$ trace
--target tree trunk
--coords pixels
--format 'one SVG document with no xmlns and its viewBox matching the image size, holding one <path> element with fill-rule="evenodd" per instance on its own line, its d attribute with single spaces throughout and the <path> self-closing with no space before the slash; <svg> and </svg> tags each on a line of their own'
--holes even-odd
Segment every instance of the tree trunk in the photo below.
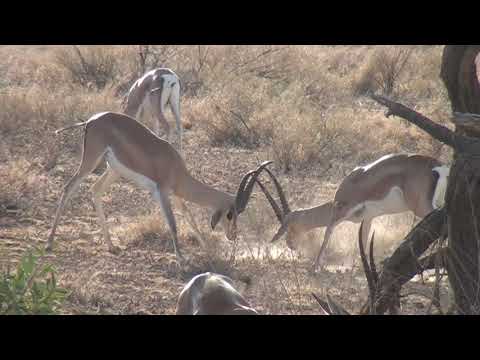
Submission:
<svg viewBox="0 0 480 360">
<path fill-rule="evenodd" d="M 446 265 L 453 291 L 458 312 L 464 314 L 480 314 L 480 269 L 479 265 L 480 247 L 479 221 L 480 211 L 480 189 L 479 185 L 480 169 L 480 159 L 476 156 L 471 156 L 455 151 L 453 164 L 451 168 L 446 197 L 446 201 L 450 255 Z M 474 45 L 454 45 L 445 47 L 442 60 L 441 77 L 447 89 L 453 112 L 474 113 L 480 114 L 480 55 L 480 46 Z M 474 129 L 457 126 L 455 130 L 456 134 L 480 138 L 480 132 Z"/>
</svg>

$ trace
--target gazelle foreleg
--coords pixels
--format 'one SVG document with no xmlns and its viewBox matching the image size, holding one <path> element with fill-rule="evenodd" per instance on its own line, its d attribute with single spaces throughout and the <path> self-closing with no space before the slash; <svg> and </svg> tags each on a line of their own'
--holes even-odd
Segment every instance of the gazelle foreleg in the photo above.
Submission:
<svg viewBox="0 0 480 360">
<path fill-rule="evenodd" d="M 108 246 L 109 252 L 116 253 L 120 250 L 112 244 L 110 236 L 106 222 L 106 220 L 101 200 L 101 197 L 106 191 L 111 184 L 119 178 L 119 176 L 111 167 L 107 165 L 107 169 L 95 183 L 91 188 L 93 195 L 93 200 L 96 212 L 100 222 L 102 229 L 103 233 L 103 237 Z"/>
<path fill-rule="evenodd" d="M 179 260 L 183 260 L 183 257 L 180 251 L 178 244 L 176 221 L 171 207 L 171 203 L 169 197 L 167 193 L 163 191 L 157 186 L 157 190 L 154 190 L 153 195 L 154 199 L 160 203 L 162 211 L 169 227 L 172 238 L 173 245 L 175 254 Z"/>
</svg>

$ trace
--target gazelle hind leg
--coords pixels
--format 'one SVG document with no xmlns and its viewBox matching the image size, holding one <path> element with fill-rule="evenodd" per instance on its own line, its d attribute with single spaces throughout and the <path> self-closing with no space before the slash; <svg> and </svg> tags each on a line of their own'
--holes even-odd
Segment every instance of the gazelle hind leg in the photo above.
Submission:
<svg viewBox="0 0 480 360">
<path fill-rule="evenodd" d="M 170 135 L 170 127 L 167 120 L 165 116 L 165 107 L 169 97 L 169 93 L 166 93 L 165 89 L 160 90 L 149 94 L 150 105 L 150 109 L 154 118 L 154 132 L 160 137 L 160 126 L 162 126 L 166 134 L 166 140 L 169 141 Z"/>
<path fill-rule="evenodd" d="M 93 195 L 93 200 L 96 212 L 100 222 L 102 229 L 104 239 L 107 244 L 109 251 L 113 253 L 117 253 L 119 249 L 114 246 L 111 241 L 110 235 L 108 229 L 102 203 L 101 198 L 111 184 L 119 178 L 119 176 L 111 167 L 107 165 L 107 169 L 101 176 L 97 181 L 91 188 Z"/>
<path fill-rule="evenodd" d="M 93 143 L 89 147 L 87 138 L 84 146 L 81 165 L 73 177 L 69 180 L 64 189 L 59 202 L 51 231 L 47 241 L 46 250 L 51 251 L 53 245 L 53 241 L 59 219 L 63 211 L 66 204 L 74 192 L 79 186 L 83 179 L 91 173 L 97 166 L 105 153 L 105 149 L 102 149 L 100 145 Z M 87 136 L 86 131 L 84 136 Z"/>
<path fill-rule="evenodd" d="M 58 223 L 60 216 L 62 213 L 66 204 L 71 197 L 74 192 L 79 186 L 81 182 L 88 174 L 82 174 L 77 172 L 68 182 L 65 187 L 61 196 L 57 209 L 52 227 L 50 232 L 45 250 L 52 251 L 53 241 Z"/>
<path fill-rule="evenodd" d="M 183 257 L 181 253 L 178 245 L 177 230 L 175 218 L 171 207 L 171 203 L 168 194 L 157 188 L 154 192 L 153 196 L 155 200 L 156 200 L 160 203 L 162 211 L 169 227 L 172 238 L 173 245 L 175 254 L 179 260 L 183 260 Z"/>
</svg>

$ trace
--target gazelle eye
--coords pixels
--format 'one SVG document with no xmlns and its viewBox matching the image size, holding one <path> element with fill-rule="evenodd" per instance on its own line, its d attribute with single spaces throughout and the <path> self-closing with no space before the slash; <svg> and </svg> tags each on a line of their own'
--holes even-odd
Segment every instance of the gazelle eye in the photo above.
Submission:
<svg viewBox="0 0 480 360">
<path fill-rule="evenodd" d="M 229 211 L 226 216 L 227 216 L 228 221 L 229 220 L 232 220 L 233 215 L 231 211 Z"/>
</svg>

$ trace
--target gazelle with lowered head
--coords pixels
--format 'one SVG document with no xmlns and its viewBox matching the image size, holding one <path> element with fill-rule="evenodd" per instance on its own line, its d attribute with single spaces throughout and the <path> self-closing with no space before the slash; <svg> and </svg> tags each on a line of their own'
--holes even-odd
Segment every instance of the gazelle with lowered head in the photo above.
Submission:
<svg viewBox="0 0 480 360">
<path fill-rule="evenodd" d="M 154 132 L 160 136 L 160 126 L 162 126 L 166 134 L 167 142 L 170 138 L 170 127 L 165 115 L 165 111 L 167 104 L 169 104 L 176 121 L 179 143 L 179 151 L 182 152 L 182 137 L 183 133 L 180 115 L 180 82 L 178 76 L 171 69 L 165 68 L 157 68 L 146 73 L 134 82 L 127 95 L 124 113 L 139 120 L 144 117 L 146 111 L 148 110 L 154 118 Z"/>
<path fill-rule="evenodd" d="M 209 272 L 197 275 L 188 282 L 180 293 L 177 304 L 176 315 L 258 315 L 257 311 L 251 307 L 245 299 L 234 287 L 233 281 L 229 277 L 213 273 Z"/>
<path fill-rule="evenodd" d="M 362 239 L 367 239 L 373 219 L 379 216 L 411 211 L 418 217 L 422 218 L 435 209 L 443 205 L 449 171 L 449 167 L 443 165 L 436 159 L 424 155 L 389 154 L 367 165 L 355 168 L 350 174 L 345 177 L 337 189 L 333 201 L 312 208 L 290 211 L 287 201 L 280 185 L 272 173 L 268 171 L 274 182 L 283 208 L 280 208 L 263 184 L 257 180 L 275 212 L 282 225 L 273 238 L 272 242 L 277 240 L 287 231 L 287 243 L 290 248 L 295 248 L 293 240 L 299 234 L 318 227 L 327 227 L 322 245 L 315 261 L 315 269 L 319 265 L 321 257 L 332 235 L 334 228 L 343 221 L 357 223 L 364 222 Z"/>
<path fill-rule="evenodd" d="M 112 112 L 105 112 L 94 115 L 87 121 L 58 130 L 58 132 L 77 127 L 84 127 L 83 151 L 81 163 L 77 171 L 66 185 L 60 199 L 52 228 L 47 243 L 47 250 L 51 250 L 58 221 L 66 203 L 85 177 L 91 173 L 104 157 L 107 162 L 107 169 L 92 187 L 94 205 L 103 230 L 103 236 L 110 251 L 115 252 L 119 250 L 112 245 L 101 202 L 101 196 L 114 181 L 121 177 L 131 180 L 142 188 L 150 192 L 153 197 L 161 206 L 172 237 L 174 250 L 178 258 L 182 258 L 178 245 L 176 223 L 169 198 L 171 193 L 185 200 L 213 209 L 211 220 L 212 231 L 220 222 L 228 239 L 233 240 L 237 237 L 237 216 L 244 211 L 249 200 L 256 178 L 265 166 L 272 162 L 265 162 L 256 169 L 245 174 L 241 180 L 235 196 L 205 184 L 196 179 L 190 174 L 182 157 L 170 143 L 159 138 L 150 130 L 134 119 L 126 115 Z"/>
</svg>

